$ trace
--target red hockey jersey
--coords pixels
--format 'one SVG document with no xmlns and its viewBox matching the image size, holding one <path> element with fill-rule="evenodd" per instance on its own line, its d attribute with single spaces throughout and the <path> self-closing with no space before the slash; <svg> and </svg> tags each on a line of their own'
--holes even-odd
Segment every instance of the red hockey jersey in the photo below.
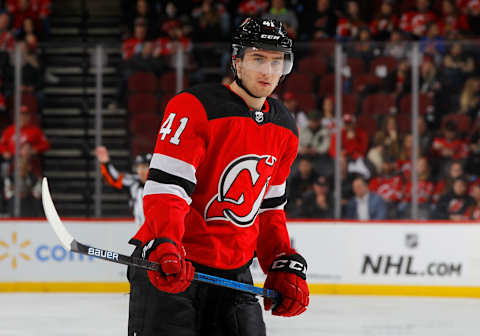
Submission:
<svg viewBox="0 0 480 336">
<path fill-rule="evenodd" d="M 167 237 L 185 247 L 188 259 L 206 266 L 222 269 L 238 269 L 248 264 L 256 252 L 261 266 L 266 271 L 276 255 L 291 248 L 283 207 L 286 202 L 286 179 L 289 174 L 291 165 L 297 155 L 298 137 L 295 120 L 281 102 L 268 97 L 261 112 L 248 107 L 244 100 L 227 87 L 219 84 L 212 84 L 193 87 L 175 96 L 167 105 L 150 166 L 149 175 L 144 191 L 144 209 L 146 220 L 134 239 L 143 243 L 157 237 Z"/>
</svg>

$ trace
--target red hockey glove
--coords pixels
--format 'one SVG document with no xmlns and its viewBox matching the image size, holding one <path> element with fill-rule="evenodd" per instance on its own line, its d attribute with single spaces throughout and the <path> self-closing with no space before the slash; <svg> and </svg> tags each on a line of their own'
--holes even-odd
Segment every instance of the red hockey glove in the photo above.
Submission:
<svg viewBox="0 0 480 336">
<path fill-rule="evenodd" d="M 143 247 L 143 258 L 160 264 L 162 270 L 161 272 L 153 271 L 147 271 L 151 283 L 157 288 L 162 291 L 170 293 L 179 293 L 185 291 L 192 281 L 194 274 L 194 268 L 191 263 L 185 260 L 185 252 L 183 248 L 178 248 L 174 242 L 167 238 L 157 238 L 159 239 L 152 240 Z"/>
<path fill-rule="evenodd" d="M 291 254 L 284 254 L 279 256 L 274 260 L 268 273 L 264 286 L 264 288 L 276 290 L 280 294 L 281 299 L 273 309 L 271 314 L 281 316 L 295 316 L 304 312 L 309 303 L 309 290 L 306 281 L 306 276 L 307 264 L 304 258 L 296 253 Z M 264 309 L 269 311 L 272 307 L 272 300 L 268 299 L 264 299 Z"/>
</svg>

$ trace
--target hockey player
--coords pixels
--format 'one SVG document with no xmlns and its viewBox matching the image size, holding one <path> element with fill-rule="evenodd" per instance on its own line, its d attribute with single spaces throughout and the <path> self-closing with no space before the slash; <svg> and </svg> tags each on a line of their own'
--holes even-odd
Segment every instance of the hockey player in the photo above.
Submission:
<svg viewBox="0 0 480 336">
<path fill-rule="evenodd" d="M 135 223 L 139 229 L 146 219 L 143 212 L 143 195 L 144 185 L 147 178 L 149 165 L 152 155 L 151 153 L 140 154 L 135 157 L 135 169 L 136 174 L 120 173 L 110 161 L 110 157 L 107 148 L 104 146 L 98 146 L 95 150 L 97 158 L 101 165 L 101 172 L 107 183 L 119 190 L 128 188 L 130 196 L 130 207 L 132 208 L 135 221 Z"/>
<path fill-rule="evenodd" d="M 265 299 L 264 308 L 279 316 L 295 316 L 305 311 L 309 301 L 309 292 L 306 280 L 306 260 L 291 247 L 283 208 L 286 202 L 285 182 L 297 153 L 298 137 L 294 118 L 281 102 L 269 97 L 281 79 L 291 71 L 293 63 L 292 43 L 281 23 L 275 20 L 246 19 L 233 35 L 232 67 L 236 78 L 231 85 L 205 84 L 190 88 L 172 98 L 167 105 L 159 132 L 144 192 L 145 223 L 129 242 L 138 246 L 132 254 L 161 264 L 162 272 L 147 271 L 131 267 L 127 273 L 131 284 L 128 334 L 140 336 L 149 335 L 227 335 L 258 336 L 266 334 L 261 308 L 257 300 L 253 295 L 198 282 L 191 282 L 195 270 L 205 273 L 251 284 L 252 280 L 249 267 L 255 255 L 267 276 L 264 287 L 278 291 L 283 299 L 273 307 L 271 300 Z"/>
</svg>

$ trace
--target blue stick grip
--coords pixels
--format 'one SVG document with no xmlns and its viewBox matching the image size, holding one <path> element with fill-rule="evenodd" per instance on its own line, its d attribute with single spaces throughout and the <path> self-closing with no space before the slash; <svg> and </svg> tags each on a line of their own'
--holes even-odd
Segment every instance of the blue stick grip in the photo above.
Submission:
<svg viewBox="0 0 480 336">
<path fill-rule="evenodd" d="M 218 277 L 202 273 L 195 272 L 194 277 L 195 280 L 216 285 L 233 289 L 256 295 L 259 295 L 271 299 L 274 303 L 279 302 L 280 298 L 279 294 L 274 290 L 261 288 L 248 284 L 240 282 Z"/>
</svg>

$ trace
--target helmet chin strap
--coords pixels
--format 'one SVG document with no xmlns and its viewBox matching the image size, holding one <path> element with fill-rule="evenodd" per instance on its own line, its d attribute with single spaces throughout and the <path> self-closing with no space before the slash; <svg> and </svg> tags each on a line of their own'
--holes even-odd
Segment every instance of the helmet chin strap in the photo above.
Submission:
<svg viewBox="0 0 480 336">
<path fill-rule="evenodd" d="M 249 95 L 254 98 L 264 98 L 255 95 L 248 90 L 243 84 L 240 78 L 235 74 L 234 81 Z"/>
</svg>

